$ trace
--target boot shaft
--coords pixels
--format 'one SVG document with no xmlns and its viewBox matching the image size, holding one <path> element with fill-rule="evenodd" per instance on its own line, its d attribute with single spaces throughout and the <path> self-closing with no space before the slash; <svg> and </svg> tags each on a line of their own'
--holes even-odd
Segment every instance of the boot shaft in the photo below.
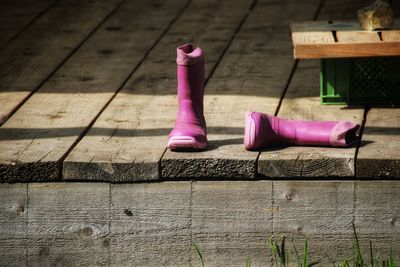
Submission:
<svg viewBox="0 0 400 267">
<path fill-rule="evenodd" d="M 204 118 L 203 114 L 204 110 L 203 106 L 204 92 L 204 74 L 205 70 L 204 57 L 202 50 L 199 48 L 195 48 L 190 43 L 177 48 L 177 70 L 178 84 L 177 88 L 178 92 L 178 121 L 183 121 L 196 124 L 204 124 Z"/>
</svg>

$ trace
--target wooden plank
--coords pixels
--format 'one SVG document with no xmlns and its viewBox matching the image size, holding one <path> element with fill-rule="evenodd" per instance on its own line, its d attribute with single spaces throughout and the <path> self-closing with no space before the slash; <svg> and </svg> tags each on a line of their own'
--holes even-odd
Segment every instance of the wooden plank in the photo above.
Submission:
<svg viewBox="0 0 400 267">
<path fill-rule="evenodd" d="M 348 148 L 296 147 L 293 146 L 280 149 L 267 149 L 259 155 L 258 170 L 260 174 L 266 177 L 295 177 L 299 178 L 308 177 L 345 177 L 354 176 L 354 159 L 356 150 L 355 146 Z M 363 109 L 343 109 L 342 106 L 321 106 L 319 96 L 319 62 L 315 61 L 301 61 L 298 66 L 281 106 L 278 116 L 289 119 L 312 120 L 325 120 L 329 121 L 346 120 L 361 124 L 363 113 Z"/>
<path fill-rule="evenodd" d="M 319 266 L 327 266 L 331 265 L 329 258 L 337 260 L 343 259 L 352 255 L 351 251 L 353 243 L 351 224 L 353 217 L 353 182 L 323 181 L 301 181 L 297 182 L 283 181 L 273 181 L 273 203 L 274 201 L 273 229 L 274 235 L 277 237 L 284 235 L 288 238 L 288 248 L 292 248 L 291 239 L 298 250 L 302 252 L 304 239 L 308 239 L 310 260 L 308 261 L 319 261 Z M 293 256 L 291 261 L 296 261 Z"/>
<path fill-rule="evenodd" d="M 11 43 L 3 49 L 0 55 L 0 125 L 6 120 L 21 103 L 25 99 L 30 95 L 31 91 L 37 89 L 52 73 L 55 69 L 59 67 L 90 33 L 116 6 L 120 0 L 104 1 L 94 1 L 88 2 L 76 0 L 71 1 L 65 0 L 60 0 L 57 4 L 37 20 Z"/>
<path fill-rule="evenodd" d="M 272 229 L 272 210 L 271 201 L 272 183 L 269 181 L 200 181 L 193 184 L 192 217 L 192 228 L 193 242 L 199 246 L 205 258 L 207 266 L 244 266 L 248 256 L 251 260 L 251 266 L 265 266 L 271 263 L 268 251 L 268 240 L 271 235 Z M 196 262 L 198 257 L 193 250 L 192 257 L 192 262 Z"/>
<path fill-rule="evenodd" d="M 206 77 L 208 77 L 241 20 L 247 11 L 251 1 L 226 1 L 209 0 L 205 1 L 193 1 L 187 9 L 170 29 L 127 83 L 101 115 L 88 133 L 64 161 L 63 168 L 63 179 L 82 179 L 112 181 L 126 181 L 154 179 L 159 179 L 159 161 L 165 150 L 168 134 L 174 124 L 177 106 L 176 101 L 176 45 L 191 41 L 198 45 L 205 51 L 206 63 Z M 199 23 L 205 26 L 200 29 L 196 30 Z"/>
<path fill-rule="evenodd" d="M 396 56 L 400 55 L 400 47 L 398 42 L 380 42 L 378 47 L 375 43 L 359 43 L 355 44 L 351 43 L 337 44 L 318 44 L 318 50 L 315 49 L 315 45 L 297 45 L 294 51 L 294 57 L 298 59 L 310 59 L 333 58 L 356 57 L 390 56 Z"/>
<path fill-rule="evenodd" d="M 336 35 L 339 43 L 356 43 L 354 44 L 363 43 L 380 43 L 381 41 L 378 32 L 362 31 L 337 31 Z"/>
<path fill-rule="evenodd" d="M 191 182 L 168 182 L 161 183 L 112 185 L 111 214 L 110 259 L 111 265 L 120 266 L 189 266 L 191 243 Z"/>
<path fill-rule="evenodd" d="M 3 0 L 0 4 L 0 49 L 2 49 L 5 45 L 18 36 L 21 32 L 38 18 L 52 6 L 57 0 L 39 0 L 34 2 L 27 0 L 11 1 L 13 0 Z"/>
<path fill-rule="evenodd" d="M 0 266 L 21 266 L 25 265 L 26 254 L 26 250 L 27 214 L 27 184 L 21 184 L 12 185 L 8 184 L 0 184 L 0 262 Z"/>
<path fill-rule="evenodd" d="M 158 8 L 154 8 L 155 4 L 159 4 L 158 0 L 146 1 L 125 2 L 100 28 L 63 66 L 53 77 L 16 112 L 13 117 L 0 127 L 0 169 L 2 174 L 1 181 L 12 181 L 53 180 L 59 178 L 60 161 L 84 131 L 89 124 L 129 76 L 135 66 L 141 63 L 147 52 L 154 45 L 161 34 L 168 28 L 168 24 L 175 18 L 185 3 L 177 0 L 162 4 Z M 108 129 L 110 135 L 114 129 Z"/>
<path fill-rule="evenodd" d="M 390 31 L 382 31 L 382 40 L 386 42 L 395 41 L 400 41 L 400 30 L 392 30 Z"/>
<path fill-rule="evenodd" d="M 400 142 L 399 138 L 400 130 L 400 113 L 398 109 L 381 109 L 376 108 L 369 110 L 362 139 L 362 144 L 358 152 L 356 164 L 357 173 L 357 177 L 384 178 L 396 178 L 400 177 Z"/>
<path fill-rule="evenodd" d="M 353 241 L 351 222 L 355 222 L 364 254 L 368 255 L 368 241 L 372 240 L 375 251 L 383 256 L 387 256 L 391 246 L 398 262 L 400 248 L 398 215 L 400 207 L 398 196 L 400 181 L 368 181 L 356 182 L 344 181 L 201 181 L 193 183 L 185 181 L 179 182 L 124 184 L 86 183 L 64 183 L 28 184 L 28 195 L 26 184 L 0 184 L 1 239 L 0 266 L 66 265 L 71 266 L 105 265 L 126 266 L 198 266 L 198 256 L 192 251 L 191 240 L 198 244 L 205 258 L 206 266 L 244 266 L 245 258 L 249 256 L 253 266 L 272 266 L 267 240 L 273 233 L 276 238 L 286 234 L 287 245 L 294 260 L 292 239 L 301 252 L 303 239 L 308 238 L 309 254 L 312 260 L 321 260 L 319 266 L 330 266 L 329 257 L 337 261 L 353 256 Z M 25 261 L 25 250 L 30 254 Z"/>
<path fill-rule="evenodd" d="M 80 265 L 104 265 L 109 263 L 109 225 L 110 221 L 109 214 L 110 201 L 108 184 L 78 184 L 80 183 L 68 184 L 60 183 L 56 184 L 28 184 L 29 204 L 28 227 L 28 253 L 27 266 L 34 266 L 41 265 L 54 266 L 58 264 L 73 266 Z"/>
<path fill-rule="evenodd" d="M 294 63 L 291 57 L 291 46 L 287 34 L 289 20 L 311 19 L 317 8 L 319 1 L 311 1 L 300 5 L 295 1 L 282 3 L 265 1 L 258 4 L 252 12 L 226 53 L 206 88 L 205 105 L 205 115 L 209 129 L 208 136 L 210 147 L 207 151 L 196 153 L 180 153 L 168 151 L 164 154 L 161 164 L 162 176 L 167 178 L 202 177 L 255 178 L 257 174 L 256 163 L 258 153 L 244 150 L 243 137 L 244 115 L 247 110 L 255 110 L 274 114 L 280 98 L 291 72 Z M 278 14 L 284 11 L 292 16 L 283 19 Z"/>
<path fill-rule="evenodd" d="M 298 44 L 329 43 L 334 43 L 335 41 L 331 28 L 334 26 L 327 21 L 306 21 L 308 22 L 292 23 L 290 24 L 290 28 L 292 41 L 295 46 Z"/>
<path fill-rule="evenodd" d="M 381 256 L 388 257 L 392 249 L 396 262 L 400 262 L 400 227 L 399 223 L 400 203 L 399 194 L 400 186 L 398 181 L 362 181 L 356 182 L 355 201 L 355 223 L 360 240 L 362 250 L 365 256 L 369 254 L 369 241 L 371 240 L 374 250 L 378 252 Z"/>
<path fill-rule="evenodd" d="M 308 44 L 319 43 L 317 44 L 324 43 L 334 43 L 335 41 L 332 32 L 311 32 L 313 33 L 305 32 L 293 32 L 292 35 L 292 40 L 298 44 Z"/>
</svg>

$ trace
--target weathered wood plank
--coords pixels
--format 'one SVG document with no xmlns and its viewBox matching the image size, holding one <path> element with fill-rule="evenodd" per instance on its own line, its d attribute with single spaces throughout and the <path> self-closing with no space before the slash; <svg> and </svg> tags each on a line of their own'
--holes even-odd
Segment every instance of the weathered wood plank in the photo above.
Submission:
<svg viewBox="0 0 400 267">
<path fill-rule="evenodd" d="M 399 137 L 400 133 L 400 111 L 397 109 L 377 109 L 373 108 L 368 113 L 362 139 L 364 144 L 359 149 L 356 164 L 356 173 L 357 177 L 384 178 L 396 178 L 400 177 L 400 141 Z"/>
<path fill-rule="evenodd" d="M 108 14 L 114 10 L 117 5 L 121 0 L 103 1 L 83 1 L 75 0 L 71 1 L 61 0 L 20 35 L 1 51 L 0 56 L 0 125 L 5 121 L 21 103 L 51 75 L 53 71 L 61 65 L 65 59 L 69 57 L 80 44 L 90 33 Z"/>
<path fill-rule="evenodd" d="M 264 151 L 260 155 L 258 163 L 258 170 L 260 174 L 266 177 L 345 177 L 354 176 L 354 162 L 356 147 L 346 148 L 295 147 L 288 147 L 283 149 L 272 149 Z M 321 106 L 319 96 L 319 62 L 307 60 L 300 62 L 285 95 L 281 106 L 278 115 L 284 118 L 306 120 L 329 120 L 333 121 L 342 120 L 347 120 L 361 124 L 363 116 L 363 109 L 345 109 L 341 106 Z M 327 5 L 321 9 L 322 19 L 333 19 L 329 15 L 334 8 L 341 3 L 337 2 L 337 5 Z M 341 18 L 352 17 L 356 9 L 350 9 L 340 13 Z"/>
<path fill-rule="evenodd" d="M 343 43 L 351 43 L 355 44 L 364 43 L 377 43 L 381 42 L 378 32 L 372 31 L 373 32 L 367 31 L 349 31 L 346 30 L 342 31 L 337 31 L 337 34 L 336 32 L 338 42 Z"/>
<path fill-rule="evenodd" d="M 315 21 L 307 21 L 309 22 L 295 23 L 291 23 L 290 26 L 292 42 L 297 45 L 298 44 L 304 44 L 325 43 L 334 43 L 335 41 L 333 33 L 328 29 L 333 26 L 327 22 Z"/>
<path fill-rule="evenodd" d="M 36 1 L 22 0 L 18 1 L 8 0 L 3 0 L 0 4 L 0 50 L 9 42 L 17 36 L 28 26 L 44 13 L 48 8 L 56 2 L 56 0 L 40 0 Z"/>
<path fill-rule="evenodd" d="M 110 259 L 111 264 L 117 266 L 188 266 L 191 247 L 191 182 L 164 182 L 166 183 L 134 184 L 130 184 L 112 185 L 111 214 Z"/>
<path fill-rule="evenodd" d="M 294 63 L 291 57 L 291 42 L 287 35 L 289 20 L 298 20 L 311 19 L 320 1 L 309 1 L 300 3 L 297 1 L 281 2 L 261 1 L 260 0 L 235 38 L 207 86 L 205 100 L 205 114 L 207 122 L 207 126 L 217 131 L 209 131 L 210 148 L 206 152 L 192 153 L 180 153 L 167 151 L 161 160 L 162 176 L 167 178 L 190 177 L 204 177 L 255 178 L 257 173 L 256 164 L 258 153 L 246 151 L 243 145 L 243 137 L 244 115 L 247 110 L 255 110 L 274 114 L 292 69 Z M 284 13 L 288 15 L 283 18 L 279 14 Z"/>
<path fill-rule="evenodd" d="M 219 1 L 215 0 L 199 1 L 195 0 L 169 30 L 144 62 L 99 118 L 88 133 L 65 160 L 63 166 L 63 173 L 64 179 L 82 179 L 112 181 L 125 181 L 153 179 L 159 179 L 159 160 L 165 150 L 168 134 L 174 124 L 176 113 L 176 47 L 180 44 L 191 41 L 198 45 L 205 51 L 206 63 L 206 78 L 210 75 L 212 69 L 218 61 L 225 47 L 250 5 L 252 1 Z M 222 130 L 217 127 L 213 132 Z"/>
<path fill-rule="evenodd" d="M 25 265 L 26 257 L 26 244 L 27 222 L 27 184 L 21 184 L 12 185 L 8 184 L 0 184 L 0 261 L 0 266 L 21 266 Z"/>
<path fill-rule="evenodd" d="M 270 259 L 268 251 L 268 239 L 271 235 L 272 231 L 272 210 L 271 201 L 272 183 L 268 181 L 213 181 L 200 181 L 193 184 L 192 217 L 192 240 L 200 247 L 202 254 L 205 256 L 206 266 L 244 266 L 248 256 L 251 260 L 251 266 L 265 266 L 270 263 Z M 192 255 L 192 263 L 196 263 L 198 258 L 197 254 L 193 250 Z"/>
<path fill-rule="evenodd" d="M 160 35 L 167 29 L 168 25 L 177 15 L 186 2 L 176 0 L 166 3 L 158 0 L 125 2 L 71 58 L 53 76 L 50 80 L 19 109 L 0 129 L 0 165 L 1 181 L 16 181 L 53 180 L 59 178 L 60 161 L 104 106 L 129 76 L 135 66 L 141 63 L 147 52 L 156 42 Z M 114 129 L 108 129 L 108 133 L 112 133 Z"/>
<path fill-rule="evenodd" d="M 353 255 L 348 253 L 353 246 L 351 224 L 353 217 L 353 182 L 319 181 L 283 182 L 273 181 L 273 199 L 274 203 L 273 228 L 274 235 L 278 237 L 284 235 L 288 237 L 288 244 L 291 249 L 291 238 L 298 250 L 302 251 L 304 239 L 307 239 L 309 243 L 309 255 L 311 255 L 313 261 L 316 260 L 320 261 L 321 266 L 327 266 L 331 264 L 327 256 L 336 260 L 340 260 L 344 257 Z"/>
<path fill-rule="evenodd" d="M 53 183 L 51 184 L 28 184 L 29 201 L 28 220 L 28 266 L 54 266 L 58 264 L 73 266 L 80 265 L 104 265 L 109 263 L 109 225 L 110 221 L 109 214 L 110 203 L 109 188 L 109 184 L 78 184 Z"/>
<path fill-rule="evenodd" d="M 399 200 L 400 185 L 398 181 L 363 181 L 361 182 L 356 182 L 355 199 L 355 223 L 359 237 L 361 241 L 361 248 L 365 255 L 369 255 L 369 242 L 371 239 L 374 250 L 383 256 L 387 257 L 390 253 L 391 248 L 396 261 L 400 261 L 400 223 L 399 219 L 400 209 L 400 198 Z"/>
<path fill-rule="evenodd" d="M 293 254 L 293 240 L 298 250 L 302 251 L 302 242 L 307 237 L 309 248 L 309 254 L 312 260 L 321 260 L 319 266 L 330 266 L 330 258 L 337 261 L 353 256 L 354 239 L 352 235 L 351 222 L 355 222 L 364 254 L 368 258 L 368 242 L 372 239 L 376 254 L 387 256 L 391 247 L 398 261 L 400 248 L 398 216 L 400 207 L 398 196 L 400 181 L 362 181 L 358 182 L 348 181 L 200 181 L 193 183 L 186 181 L 178 182 L 128 184 L 86 183 L 61 183 L 29 184 L 27 193 L 27 184 L 0 185 L 0 245 L 0 266 L 72 265 L 77 266 L 99 265 L 130 266 L 185 266 L 198 264 L 198 257 L 192 250 L 191 241 L 198 244 L 205 258 L 206 266 L 243 266 L 248 255 L 253 266 L 271 266 L 267 240 L 273 233 L 276 238 L 286 234 L 287 246 Z M 25 250 L 30 253 L 25 263 Z"/>
<path fill-rule="evenodd" d="M 382 34 L 382 40 L 385 41 L 400 41 L 400 30 L 392 30 L 390 31 L 383 31 Z"/>
</svg>

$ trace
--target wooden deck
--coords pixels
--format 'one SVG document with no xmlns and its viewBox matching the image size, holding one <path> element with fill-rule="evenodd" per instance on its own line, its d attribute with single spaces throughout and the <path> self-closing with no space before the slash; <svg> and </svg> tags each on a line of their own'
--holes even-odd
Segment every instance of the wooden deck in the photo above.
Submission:
<svg viewBox="0 0 400 267">
<path fill-rule="evenodd" d="M 400 176 L 400 109 L 386 109 L 346 108 L 342 106 L 321 106 L 319 102 L 319 64 L 318 60 L 294 61 L 288 26 L 290 22 L 317 19 L 345 19 L 353 17 L 357 8 L 366 3 L 359 1 L 350 5 L 344 0 L 321 1 L 317 0 L 276 2 L 272 1 L 224 1 L 220 0 L 186 1 L 173 0 L 166 2 L 156 0 L 136 1 L 54 1 L 39 1 L 31 9 L 22 3 L 2 2 L 9 8 L 3 8 L 0 59 L 0 182 L 56 181 L 67 180 L 120 182 L 183 178 L 214 178 L 243 179 L 283 177 L 390 178 Z M 306 147 L 293 147 L 255 152 L 246 151 L 243 146 L 244 114 L 249 109 L 295 119 L 334 120 L 345 119 L 361 124 L 364 133 L 359 146 L 345 149 Z M 206 82 L 205 113 L 209 131 L 210 149 L 200 153 L 176 153 L 165 149 L 167 134 L 173 126 L 177 107 L 176 90 L 175 47 L 186 42 L 192 42 L 202 47 L 206 53 Z M 16 23 L 12 23 L 14 17 L 18 17 Z"/>
<path fill-rule="evenodd" d="M 354 19 L 356 9 L 369 3 L 365 0 L 288 0 L 284 1 L 266 0 L 59 0 L 17 1 L 5 0 L 0 5 L 0 266 L 92 265 L 97 266 L 179 266 L 198 265 L 197 256 L 192 249 L 191 242 L 198 243 L 206 259 L 206 266 L 244 266 L 248 256 L 253 266 L 269 266 L 273 262 L 266 243 L 269 237 L 284 234 L 294 239 L 299 249 L 305 237 L 309 240 L 311 255 L 323 266 L 330 266 L 329 257 L 339 261 L 350 255 L 353 244 L 351 223 L 356 223 L 365 250 L 370 239 L 381 255 L 388 255 L 389 248 L 400 252 L 399 206 L 400 174 L 400 109 L 333 106 L 321 106 L 319 98 L 319 62 L 315 60 L 294 60 L 288 25 L 293 21 Z M 289 147 L 259 152 L 245 151 L 243 144 L 244 114 L 248 109 L 294 119 L 333 120 L 346 119 L 362 124 L 362 140 L 357 146 L 348 148 Z M 173 126 L 177 109 L 175 48 L 188 41 L 203 47 L 206 57 L 205 109 L 210 145 L 208 151 L 195 153 L 177 153 L 166 150 L 167 135 Z M 397 15 L 400 10 L 399 1 L 392 1 Z"/>
</svg>

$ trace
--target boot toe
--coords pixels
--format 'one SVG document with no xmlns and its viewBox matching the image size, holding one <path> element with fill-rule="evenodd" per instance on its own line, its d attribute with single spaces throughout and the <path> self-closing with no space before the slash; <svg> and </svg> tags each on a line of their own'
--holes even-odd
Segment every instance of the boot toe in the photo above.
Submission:
<svg viewBox="0 0 400 267">
<path fill-rule="evenodd" d="M 172 150 L 187 149 L 197 149 L 202 150 L 207 148 L 208 144 L 205 131 L 200 127 L 195 127 L 177 127 L 173 129 L 169 136 L 168 143 L 168 148 Z"/>
</svg>

